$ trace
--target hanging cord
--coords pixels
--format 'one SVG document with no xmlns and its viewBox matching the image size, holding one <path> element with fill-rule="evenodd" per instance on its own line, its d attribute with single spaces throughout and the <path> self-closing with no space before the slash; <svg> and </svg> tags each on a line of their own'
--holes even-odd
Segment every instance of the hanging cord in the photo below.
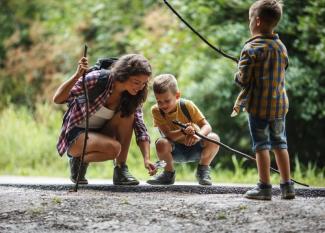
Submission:
<svg viewBox="0 0 325 233">
<path fill-rule="evenodd" d="M 222 49 L 216 47 L 213 45 L 198 32 L 178 13 L 168 2 L 167 0 L 164 0 L 164 2 L 167 6 L 188 28 L 190 28 L 193 33 L 194 33 L 203 41 L 211 48 L 223 56 L 232 60 L 237 63 L 238 63 L 238 59 L 232 56 L 227 54 L 221 50 Z"/>
<path fill-rule="evenodd" d="M 223 148 L 236 154 L 246 158 L 252 160 L 256 161 L 257 160 L 253 157 L 249 155 L 239 151 L 232 148 L 227 145 L 223 144 L 223 143 L 205 136 L 195 131 L 195 135 L 199 136 L 200 138 L 208 141 L 218 145 Z M 172 122 L 183 129 L 185 129 L 187 126 L 179 121 L 173 120 Z M 293 179 L 290 180 L 300 185 L 307 187 L 309 187 L 309 185 L 296 181 Z M 271 167 L 270 166 L 270 170 L 279 174 L 281 173 L 277 170 Z"/>
<path fill-rule="evenodd" d="M 86 109 L 85 129 L 85 136 L 83 145 L 83 149 L 81 159 L 79 164 L 77 178 L 75 186 L 73 191 L 76 192 L 78 191 L 78 187 L 80 179 L 80 173 L 82 165 L 83 165 L 85 153 L 87 145 L 88 136 L 89 120 L 89 100 L 88 91 L 85 79 L 86 73 L 87 72 L 85 72 L 82 77 L 82 84 L 85 97 Z M 87 57 L 87 51 L 88 47 L 85 43 L 84 52 L 84 57 Z"/>
</svg>

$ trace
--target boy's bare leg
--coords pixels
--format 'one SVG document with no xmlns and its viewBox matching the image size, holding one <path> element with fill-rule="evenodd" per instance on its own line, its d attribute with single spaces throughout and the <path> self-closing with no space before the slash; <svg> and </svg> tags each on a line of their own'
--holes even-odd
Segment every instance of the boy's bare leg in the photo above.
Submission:
<svg viewBox="0 0 325 233">
<path fill-rule="evenodd" d="M 270 184 L 270 159 L 269 150 L 261 150 L 256 152 L 256 159 L 258 171 L 259 177 L 261 182 L 265 184 Z"/>
<path fill-rule="evenodd" d="M 281 179 L 282 179 L 281 182 L 282 183 L 289 181 L 291 177 L 290 176 L 290 169 L 289 154 L 287 149 L 274 149 L 274 151 L 278 168 L 279 168 Z"/>
<path fill-rule="evenodd" d="M 166 162 L 165 171 L 173 172 L 174 170 L 172 152 L 172 147 L 170 143 L 167 139 L 163 138 L 161 138 L 157 140 L 156 145 L 157 157 L 158 155 L 159 160 L 163 160 Z"/>
<path fill-rule="evenodd" d="M 202 151 L 200 160 L 199 164 L 202 165 L 210 165 L 210 164 L 216 155 L 219 149 L 219 145 L 216 144 L 211 142 L 206 141 L 205 140 L 203 145 L 204 147 Z M 214 140 L 220 141 L 220 139 L 218 135 L 214 133 L 210 133 L 209 135 L 208 133 L 208 137 Z"/>
</svg>

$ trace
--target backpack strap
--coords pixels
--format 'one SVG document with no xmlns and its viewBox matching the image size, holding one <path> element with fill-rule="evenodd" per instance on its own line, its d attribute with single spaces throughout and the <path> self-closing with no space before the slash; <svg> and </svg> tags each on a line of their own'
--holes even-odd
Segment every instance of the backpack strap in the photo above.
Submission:
<svg viewBox="0 0 325 233">
<path fill-rule="evenodd" d="M 182 112 L 187 118 L 191 123 L 192 121 L 192 119 L 190 114 L 186 106 L 185 101 L 185 100 L 181 98 L 180 101 L 180 107 Z"/>
<path fill-rule="evenodd" d="M 100 74 L 99 76 L 96 84 L 93 88 L 88 91 L 88 95 L 89 103 L 93 103 L 98 96 L 104 91 L 108 83 L 108 77 L 110 73 L 109 70 L 102 69 L 100 70 Z M 78 104 L 79 103 L 85 103 L 85 95 L 83 94 L 77 97 Z"/>
<path fill-rule="evenodd" d="M 109 70 L 101 69 L 100 72 L 100 76 L 99 74 L 98 80 L 94 88 L 90 89 L 88 94 L 89 100 L 90 103 L 94 102 L 97 97 L 104 91 L 106 87 L 108 82 Z"/>
</svg>

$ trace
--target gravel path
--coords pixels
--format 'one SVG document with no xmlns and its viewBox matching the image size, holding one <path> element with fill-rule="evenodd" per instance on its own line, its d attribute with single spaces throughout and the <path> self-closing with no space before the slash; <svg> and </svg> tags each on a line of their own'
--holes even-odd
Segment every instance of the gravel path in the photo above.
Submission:
<svg viewBox="0 0 325 233">
<path fill-rule="evenodd" d="M 273 197 L 273 201 L 257 201 L 247 200 L 238 194 L 197 194 L 174 192 L 116 192 L 82 189 L 76 193 L 72 192 L 34 189 L 0 186 L 0 232 L 141 232 L 268 232 L 325 232 L 325 197 L 310 198 L 298 197 L 294 200 L 288 201 L 281 200 L 278 196 Z"/>
</svg>

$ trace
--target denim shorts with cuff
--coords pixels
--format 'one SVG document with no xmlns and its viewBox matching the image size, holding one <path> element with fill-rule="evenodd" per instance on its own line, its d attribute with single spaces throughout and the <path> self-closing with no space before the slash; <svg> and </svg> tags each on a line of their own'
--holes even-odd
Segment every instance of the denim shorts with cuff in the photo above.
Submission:
<svg viewBox="0 0 325 233">
<path fill-rule="evenodd" d="M 85 128 L 77 127 L 75 127 L 71 129 L 67 135 L 68 147 L 67 151 L 67 155 L 70 159 L 72 156 L 68 154 L 68 152 L 72 144 L 76 141 L 80 134 L 84 133 L 85 132 Z M 89 132 L 97 132 L 101 130 L 99 129 L 89 129 L 88 133 Z"/>
<path fill-rule="evenodd" d="M 253 148 L 252 148 L 254 152 L 262 150 L 285 149 L 287 149 L 287 142 L 285 126 L 285 118 L 283 118 L 272 120 L 268 120 L 262 119 L 249 115 L 248 119 L 249 127 L 250 132 L 253 144 Z"/>
</svg>

